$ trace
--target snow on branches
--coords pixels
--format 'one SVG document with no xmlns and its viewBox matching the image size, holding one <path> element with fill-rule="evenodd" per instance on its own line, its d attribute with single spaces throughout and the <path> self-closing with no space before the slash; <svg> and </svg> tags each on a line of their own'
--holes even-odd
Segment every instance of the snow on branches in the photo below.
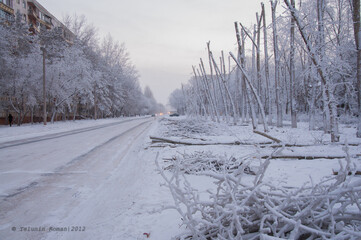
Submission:
<svg viewBox="0 0 361 240">
<path fill-rule="evenodd" d="M 177 210 L 181 216 L 182 220 L 188 231 L 178 236 L 177 239 L 278 239 L 282 238 L 293 239 L 360 239 L 361 235 L 361 179 L 355 175 L 355 168 L 352 164 L 346 145 L 346 166 L 341 168 L 336 176 L 332 175 L 324 178 L 318 183 L 306 183 L 301 187 L 278 186 L 262 181 L 267 169 L 270 159 L 263 160 L 259 159 L 261 163 L 256 172 L 255 176 L 249 176 L 245 170 L 249 163 L 242 161 L 237 162 L 238 166 L 235 169 L 234 161 L 224 161 L 220 165 L 211 153 L 184 154 L 183 156 L 173 159 L 171 167 L 171 174 L 161 168 L 157 159 L 156 164 L 174 199 L 174 206 L 169 207 Z M 201 191 L 192 186 L 185 173 L 196 175 L 200 177 L 213 179 L 215 187 L 211 190 Z"/>
</svg>

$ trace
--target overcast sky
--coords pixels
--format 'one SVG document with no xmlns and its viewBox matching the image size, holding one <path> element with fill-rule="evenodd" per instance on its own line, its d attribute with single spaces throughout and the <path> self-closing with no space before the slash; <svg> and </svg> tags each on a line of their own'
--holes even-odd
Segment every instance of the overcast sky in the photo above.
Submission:
<svg viewBox="0 0 361 240">
<path fill-rule="evenodd" d="M 255 13 L 261 9 L 260 0 L 103 0 L 99 1 L 91 0 L 37 0 L 61 21 L 66 14 L 85 15 L 88 21 L 94 25 L 99 31 L 100 36 L 105 36 L 108 32 L 117 40 L 124 43 L 130 54 L 130 57 L 140 74 L 140 83 L 143 88 L 148 85 L 151 89 L 157 101 L 164 104 L 168 103 L 169 94 L 175 89 L 180 87 L 182 83 L 186 83 L 192 75 L 192 65 L 198 65 L 200 57 L 206 57 L 206 42 L 211 40 L 211 48 L 215 54 L 223 50 L 227 53 L 234 50 L 236 46 L 234 30 L 234 21 L 242 22 L 246 26 L 251 26 L 256 20 Z M 265 4 L 267 13 L 269 8 L 269 0 Z"/>
</svg>

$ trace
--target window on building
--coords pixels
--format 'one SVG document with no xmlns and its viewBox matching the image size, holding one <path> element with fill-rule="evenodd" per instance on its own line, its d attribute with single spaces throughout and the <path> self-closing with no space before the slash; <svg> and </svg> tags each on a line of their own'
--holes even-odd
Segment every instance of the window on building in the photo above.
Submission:
<svg viewBox="0 0 361 240">
<path fill-rule="evenodd" d="M 13 1 L 11 0 L 0 0 L 0 2 L 1 2 L 10 7 L 13 8 Z"/>
<path fill-rule="evenodd" d="M 23 8 L 26 8 L 26 1 L 24 0 L 22 1 L 23 5 Z"/>
<path fill-rule="evenodd" d="M 20 0 L 17 0 L 17 4 L 20 4 Z"/>
</svg>

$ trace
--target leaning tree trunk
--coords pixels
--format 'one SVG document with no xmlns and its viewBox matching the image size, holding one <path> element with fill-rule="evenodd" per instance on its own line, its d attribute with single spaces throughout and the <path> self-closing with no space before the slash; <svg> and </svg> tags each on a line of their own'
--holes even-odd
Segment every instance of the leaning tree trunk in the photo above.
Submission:
<svg viewBox="0 0 361 240">
<path fill-rule="evenodd" d="M 236 111 L 235 107 L 234 102 L 231 95 L 226 82 L 216 63 L 213 56 L 212 52 L 210 52 L 210 56 L 212 61 L 213 61 L 214 66 L 217 76 L 220 77 L 221 81 L 223 82 L 226 93 L 229 99 L 230 99 L 231 105 L 233 112 L 233 116 L 237 116 L 236 115 Z M 233 123 L 236 124 L 237 122 L 237 121 L 236 117 L 233 118 Z"/>
<path fill-rule="evenodd" d="M 196 73 L 195 67 L 193 66 L 192 65 L 194 76 L 195 76 L 196 94 L 200 102 L 201 108 L 202 110 L 203 108 L 204 115 L 207 115 L 207 111 L 204 105 L 204 101 L 203 101 L 200 89 L 198 82 L 198 77 Z M 203 115 L 201 114 L 200 114 L 201 116 Z"/>
<path fill-rule="evenodd" d="M 260 112 L 263 122 L 264 127 L 264 131 L 266 132 L 270 131 L 268 129 L 267 121 L 266 123 L 264 108 L 260 98 L 258 94 L 251 81 L 250 82 L 250 77 L 248 77 L 248 75 L 245 70 L 238 61 L 232 53 L 231 51 L 230 54 L 230 55 L 233 59 L 237 65 L 237 67 L 241 70 L 244 75 L 248 85 L 252 92 L 255 99 L 256 99 Z"/>
<path fill-rule="evenodd" d="M 208 78 L 207 78 L 204 66 L 203 61 L 204 60 L 200 59 L 201 63 L 201 69 L 203 76 L 203 77 L 207 91 L 209 95 L 210 102 L 215 114 L 217 122 L 220 123 L 218 110 L 214 102 L 215 100 L 212 96 L 211 89 L 208 82 Z"/>
<path fill-rule="evenodd" d="M 317 56 L 316 52 L 309 39 L 305 32 L 305 29 L 300 20 L 298 16 L 298 13 L 295 8 L 294 9 L 288 0 L 284 0 L 284 1 L 291 13 L 293 18 L 294 18 L 302 38 L 305 44 L 310 57 L 317 70 L 322 82 L 325 87 L 325 100 L 324 104 L 328 106 L 330 118 L 331 138 L 331 142 L 339 142 L 339 136 L 338 127 L 337 114 L 336 103 L 332 92 L 330 88 L 330 80 L 326 74 L 326 70 L 325 70 L 323 65 L 320 60 Z"/>
<path fill-rule="evenodd" d="M 212 121 L 216 121 L 215 118 L 215 113 L 213 108 L 211 104 L 211 100 L 208 92 L 204 78 L 201 72 L 203 72 L 198 70 L 200 69 L 197 69 L 198 76 L 200 76 L 200 82 L 204 93 L 205 103 L 206 104 L 205 106 L 209 114 L 208 115 L 210 116 Z M 200 67 L 201 69 L 201 65 L 200 63 Z"/>
<path fill-rule="evenodd" d="M 218 114 L 219 113 L 219 109 L 218 104 L 216 92 L 215 82 L 213 76 L 213 69 L 212 62 L 209 52 L 210 54 L 210 42 L 211 41 L 207 42 L 208 56 L 210 72 L 210 79 L 211 83 L 210 85 L 211 89 L 210 90 L 213 95 L 214 105 L 217 110 Z M 214 91 L 211 91 L 212 90 Z"/>
</svg>

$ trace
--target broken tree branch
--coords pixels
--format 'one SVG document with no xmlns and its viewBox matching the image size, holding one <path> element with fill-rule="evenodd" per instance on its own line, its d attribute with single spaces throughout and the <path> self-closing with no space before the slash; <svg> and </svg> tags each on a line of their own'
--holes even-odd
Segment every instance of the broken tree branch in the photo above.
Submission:
<svg viewBox="0 0 361 240">
<path fill-rule="evenodd" d="M 193 145 L 239 145 L 242 143 L 238 141 L 222 142 L 204 141 L 190 141 L 177 139 L 173 139 L 160 137 L 150 136 L 150 140 L 151 138 L 153 142 L 165 142 L 174 144 Z"/>
<path fill-rule="evenodd" d="M 267 134 L 266 133 L 255 130 L 252 131 L 255 133 L 261 135 L 274 141 L 278 143 L 281 143 L 282 141 Z"/>
<path fill-rule="evenodd" d="M 301 155 L 303 156 L 297 155 L 293 155 L 271 156 L 266 155 L 261 157 L 263 159 L 269 159 L 267 158 L 274 159 L 294 159 L 305 160 L 322 159 L 342 159 L 346 157 L 344 156 L 313 156 Z"/>
</svg>

